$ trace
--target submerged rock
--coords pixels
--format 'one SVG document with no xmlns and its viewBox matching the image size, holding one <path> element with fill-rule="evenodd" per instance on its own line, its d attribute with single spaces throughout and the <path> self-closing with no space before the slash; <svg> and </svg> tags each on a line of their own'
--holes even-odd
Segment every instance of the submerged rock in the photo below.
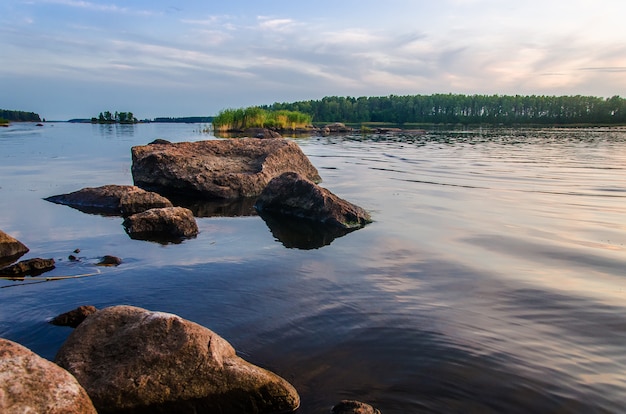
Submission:
<svg viewBox="0 0 626 414">
<path fill-rule="evenodd" d="M 47 198 L 44 200 L 59 204 L 67 205 L 87 213 L 121 215 L 125 216 L 145 211 L 152 208 L 172 207 L 172 203 L 166 198 L 156 193 L 146 191 L 136 186 L 120 185 L 107 185 L 99 187 L 88 187 L 71 193 L 53 196 Z"/>
<path fill-rule="evenodd" d="M 351 400 L 343 400 L 331 409 L 331 414 L 381 414 L 381 412 L 377 409 L 368 404 L 363 403 L 359 401 Z"/>
<path fill-rule="evenodd" d="M 117 266 L 121 264 L 122 263 L 122 259 L 116 256 L 108 255 L 104 255 L 101 259 L 96 265 L 101 266 Z"/>
<path fill-rule="evenodd" d="M 101 310 L 90 316 L 72 332 L 57 354 L 55 361 L 74 375 L 89 394 L 99 413 L 141 412 L 150 413 L 188 412 L 251 413 L 277 413 L 292 412 L 299 407 L 300 399 L 295 389 L 284 379 L 269 371 L 249 363 L 238 357 L 230 344 L 211 330 L 172 314 L 151 311 L 129 306 L 117 306 Z"/>
<path fill-rule="evenodd" d="M 163 208 L 153 209 L 127 217 L 124 221 L 123 224 L 130 237 L 134 239 L 161 241 L 159 240 L 172 241 L 195 237 L 199 232 L 197 224 L 191 210 L 181 207 Z"/>
<path fill-rule="evenodd" d="M 55 364 L 42 358 L 23 346 L 8 340 L 0 338 L 0 412 L 6 414 L 38 413 L 55 414 L 96 414 L 96 411 L 88 395 L 75 378 L 69 373 Z"/>
<path fill-rule="evenodd" d="M 321 179 L 317 171 L 295 142 L 284 139 L 270 139 L 243 138 L 160 144 L 153 144 L 132 147 L 132 173 L 135 185 L 162 194 L 181 194 L 187 197 L 211 199 L 216 198 L 227 199 L 258 196 L 271 179 L 287 171 L 296 171 L 308 179 L 319 183 Z"/>
<path fill-rule="evenodd" d="M 330 226 L 346 229 L 358 229 L 371 222 L 371 217 L 364 209 L 338 197 L 328 190 L 318 185 L 295 172 L 287 172 L 271 180 L 255 203 L 255 207 L 260 213 L 267 212 L 275 214 L 282 214 L 307 219 Z"/>
<path fill-rule="evenodd" d="M 0 268 L 3 265 L 12 263 L 29 251 L 28 247 L 16 239 L 0 230 Z"/>
<path fill-rule="evenodd" d="M 49 271 L 55 268 L 55 263 L 54 259 L 33 258 L 19 262 L 13 265 L 0 269 L 0 275 L 5 276 L 13 276 L 17 277 L 32 276 L 36 276 Z"/>
<path fill-rule="evenodd" d="M 96 307 L 91 305 L 84 305 L 77 308 L 68 312 L 66 312 L 57 316 L 50 321 L 51 324 L 59 326 L 67 326 L 75 328 L 81 323 L 90 315 L 97 311 Z"/>
</svg>

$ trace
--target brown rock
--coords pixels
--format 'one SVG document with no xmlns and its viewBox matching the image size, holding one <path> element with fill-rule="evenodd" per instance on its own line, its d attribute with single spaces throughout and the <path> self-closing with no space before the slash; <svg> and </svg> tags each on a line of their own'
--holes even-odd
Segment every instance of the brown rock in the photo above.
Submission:
<svg viewBox="0 0 626 414">
<path fill-rule="evenodd" d="M 96 411 L 88 395 L 72 375 L 55 364 L 40 357 L 28 349 L 11 341 L 0 338 L 0 412 L 4 414 L 40 413 L 53 414 L 96 414 Z"/>
<path fill-rule="evenodd" d="M 101 266 L 117 266 L 121 264 L 122 263 L 122 259 L 116 256 L 108 255 L 104 255 L 101 259 L 96 265 Z"/>
<path fill-rule="evenodd" d="M 131 238 L 146 240 L 176 240 L 195 237 L 199 231 L 195 219 L 191 210 L 181 207 L 170 207 L 166 208 L 153 209 L 127 217 L 123 223 L 124 227 Z"/>
<path fill-rule="evenodd" d="M 353 400 L 343 400 L 331 409 L 331 414 L 381 414 L 381 412 L 377 409 L 368 404 Z"/>
<path fill-rule="evenodd" d="M 28 247 L 27 247 L 22 243 L 9 235 L 0 230 L 0 267 L 5 264 L 10 264 L 29 251 Z"/>
<path fill-rule="evenodd" d="M 55 263 L 54 259 L 33 258 L 19 262 L 13 265 L 0 269 L 0 275 L 21 277 L 26 276 L 36 276 L 51 270 L 55 268 Z"/>
<path fill-rule="evenodd" d="M 170 194 L 174 193 L 206 199 L 217 198 L 227 199 L 243 197 L 253 197 L 259 195 L 270 180 L 286 171 L 296 171 L 311 180 L 317 182 L 321 180 L 317 171 L 295 142 L 284 139 L 239 138 L 165 144 L 155 144 L 132 147 L 132 171 L 134 182 L 137 186 L 161 193 Z"/>
<path fill-rule="evenodd" d="M 255 208 L 261 213 L 265 212 L 282 214 L 311 220 L 335 227 L 347 229 L 357 229 L 372 221 L 371 217 L 364 209 L 338 197 L 328 190 L 317 185 L 311 181 L 294 172 L 287 172 L 271 180 L 255 203 Z"/>
<path fill-rule="evenodd" d="M 59 326 L 67 326 L 75 328 L 81 323 L 90 315 L 97 311 L 96 307 L 91 305 L 84 305 L 77 308 L 73 310 L 59 315 L 54 318 L 50 321 L 51 324 Z"/>
<path fill-rule="evenodd" d="M 88 213 L 122 215 L 129 215 L 145 211 L 152 208 L 172 207 L 172 203 L 166 198 L 156 193 L 146 191 L 136 186 L 112 185 L 107 185 L 99 187 L 89 187 L 71 193 L 53 196 L 46 198 L 47 201 L 70 206 L 77 209 Z"/>
<path fill-rule="evenodd" d="M 238 357 L 229 343 L 208 329 L 174 315 L 128 306 L 117 306 L 101 310 L 90 316 L 72 332 L 57 354 L 55 361 L 74 375 L 86 390 L 100 413 L 125 412 L 165 413 L 174 412 L 266 413 L 291 412 L 299 407 L 299 396 L 293 387 L 282 378 L 266 370 L 251 364 Z"/>
<path fill-rule="evenodd" d="M 249 128 L 244 131 L 245 136 L 264 139 L 271 138 L 283 138 L 279 132 L 266 128 Z"/>
</svg>

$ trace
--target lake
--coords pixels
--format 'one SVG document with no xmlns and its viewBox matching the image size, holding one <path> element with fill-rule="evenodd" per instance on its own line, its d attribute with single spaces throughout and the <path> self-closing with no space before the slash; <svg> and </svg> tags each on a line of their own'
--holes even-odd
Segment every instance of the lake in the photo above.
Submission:
<svg viewBox="0 0 626 414">
<path fill-rule="evenodd" d="M 244 359 L 282 375 L 298 389 L 303 403 L 298 413 L 325 413 L 341 399 L 355 399 L 372 404 L 384 413 L 621 413 L 626 400 L 626 128 L 536 129 L 432 129 L 421 135 L 303 137 L 295 140 L 323 176 L 322 186 L 369 211 L 375 222 L 324 245 L 295 245 L 279 239 L 264 220 L 243 208 L 235 215 L 198 214 L 199 237 L 174 245 L 129 239 L 119 217 L 92 215 L 42 200 L 46 197 L 104 184 L 132 184 L 130 148 L 162 137 L 173 142 L 216 139 L 199 124 L 106 125 L 47 123 L 42 127 L 17 123 L 0 131 L 0 228 L 31 248 L 26 257 L 56 258 L 57 267 L 45 276 L 73 276 L 100 272 L 90 277 L 50 281 L 0 281 L 0 334 L 51 360 L 72 329 L 49 325 L 50 318 L 84 304 L 102 307 L 124 304 L 173 313 L 212 329 L 230 342 Z M 92 264 L 106 254 L 122 257 L 123 264 L 115 268 L 97 268 Z M 66 259 L 77 248 L 81 262 Z"/>
</svg>

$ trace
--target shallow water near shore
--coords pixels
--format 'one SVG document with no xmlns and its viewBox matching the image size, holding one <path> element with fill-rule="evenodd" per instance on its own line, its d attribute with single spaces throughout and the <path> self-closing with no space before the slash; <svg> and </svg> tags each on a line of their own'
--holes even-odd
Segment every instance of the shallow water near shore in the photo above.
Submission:
<svg viewBox="0 0 626 414">
<path fill-rule="evenodd" d="M 303 401 L 299 413 L 325 413 L 341 399 L 357 399 L 376 406 L 384 414 L 417 412 L 440 413 L 622 413 L 626 396 L 626 128 L 560 129 L 504 129 L 430 130 L 422 135 L 365 135 L 300 138 L 295 140 L 319 171 L 326 189 L 368 210 L 375 221 L 364 228 L 310 248 L 290 246 L 245 204 L 231 209 L 197 206 L 199 237 L 169 245 L 129 239 L 118 218 L 92 215 L 45 201 L 44 197 L 107 184 L 132 184 L 130 148 L 160 138 L 175 142 L 215 139 L 198 124 L 105 125 L 46 123 L 43 127 L 17 123 L 0 131 L 0 228 L 31 248 L 26 257 L 56 258 L 58 267 L 45 276 L 95 275 L 87 277 L 52 281 L 0 281 L 0 335 L 51 359 L 72 329 L 47 324 L 52 317 L 86 303 L 101 307 L 125 304 L 176 314 L 210 328 L 228 340 L 245 359 L 280 374 L 297 388 Z M 122 266 L 97 269 L 93 264 L 106 253 L 123 258 Z M 70 262 L 67 257 L 79 248 L 79 262 Z"/>
</svg>

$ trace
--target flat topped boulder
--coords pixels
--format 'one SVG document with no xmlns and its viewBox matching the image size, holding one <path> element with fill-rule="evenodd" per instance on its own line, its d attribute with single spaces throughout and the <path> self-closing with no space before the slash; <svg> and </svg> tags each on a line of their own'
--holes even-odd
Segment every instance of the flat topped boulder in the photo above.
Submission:
<svg viewBox="0 0 626 414">
<path fill-rule="evenodd" d="M 9 414 L 30 413 L 65 414 L 96 414 L 96 411 L 88 395 L 75 378 L 69 373 L 55 364 L 42 358 L 23 346 L 11 341 L 0 338 L 0 413 Z"/>
<path fill-rule="evenodd" d="M 296 391 L 286 380 L 271 372 L 249 363 L 238 357 L 230 344 L 211 330 L 172 314 L 151 311 L 131 306 L 115 306 L 98 311 L 87 318 L 71 333 L 56 355 L 55 362 L 72 373 L 87 391 L 99 413 L 189 413 L 204 412 L 227 413 L 282 413 L 296 411 L 301 401 Z"/>
<path fill-rule="evenodd" d="M 163 194 L 182 194 L 188 197 L 211 199 L 228 199 L 258 196 L 271 179 L 287 171 L 294 171 L 314 182 L 322 181 L 317 170 L 295 142 L 279 138 L 262 139 L 254 138 L 235 138 L 192 142 L 170 143 L 153 143 L 143 146 L 132 147 L 132 175 L 136 186 Z"/>
<path fill-rule="evenodd" d="M 52 196 L 44 199 L 54 203 L 66 205 L 88 213 L 122 215 L 129 215 L 145 211 L 152 208 L 157 208 L 172 207 L 172 203 L 166 198 L 156 193 L 146 191 L 136 186 L 122 185 L 107 185 L 99 187 L 88 187 L 71 193 Z"/>
<path fill-rule="evenodd" d="M 131 215 L 124 220 L 123 225 L 130 237 L 134 239 L 170 242 L 179 241 L 183 239 L 196 237 L 199 231 L 196 221 L 191 210 L 181 207 L 168 207 L 166 208 L 157 208 Z"/>
</svg>

